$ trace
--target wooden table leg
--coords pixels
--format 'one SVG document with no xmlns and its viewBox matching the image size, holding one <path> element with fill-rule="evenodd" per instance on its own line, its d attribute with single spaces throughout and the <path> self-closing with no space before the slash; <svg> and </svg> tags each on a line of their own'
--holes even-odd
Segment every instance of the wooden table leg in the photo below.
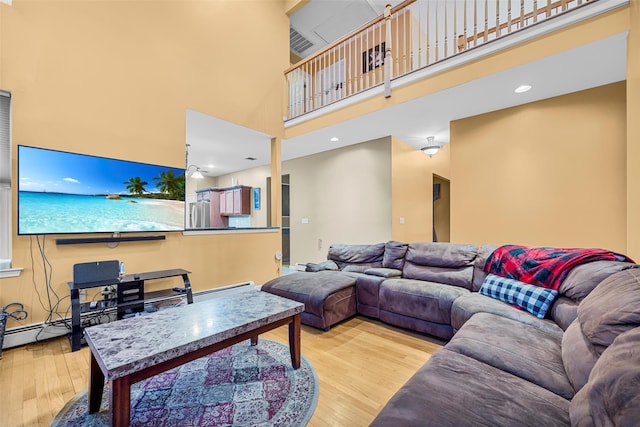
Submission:
<svg viewBox="0 0 640 427">
<path fill-rule="evenodd" d="M 293 316 L 291 323 L 289 323 L 289 343 L 291 359 L 293 368 L 298 369 L 300 368 L 301 352 L 300 346 L 301 346 L 300 338 L 301 320 L 301 314 L 299 313 Z"/>
<path fill-rule="evenodd" d="M 91 353 L 90 360 L 90 367 L 89 388 L 88 393 L 89 409 L 89 413 L 95 413 L 99 411 L 101 404 L 104 387 L 104 375 L 93 353 Z"/>
<path fill-rule="evenodd" d="M 254 336 L 252 336 L 251 339 L 251 344 L 252 346 L 256 346 L 258 343 L 258 335 Z"/>
<path fill-rule="evenodd" d="M 130 420 L 130 388 L 131 384 L 129 375 L 113 380 L 111 390 L 110 397 L 111 423 L 112 427 L 124 427 L 129 426 Z"/>
</svg>

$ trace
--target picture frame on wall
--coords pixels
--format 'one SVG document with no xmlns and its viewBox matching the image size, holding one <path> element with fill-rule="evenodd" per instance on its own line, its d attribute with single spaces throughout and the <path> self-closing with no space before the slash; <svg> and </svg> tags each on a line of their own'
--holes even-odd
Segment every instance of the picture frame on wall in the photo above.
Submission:
<svg viewBox="0 0 640 427">
<path fill-rule="evenodd" d="M 254 187 L 253 189 L 253 193 L 254 209 L 258 210 L 260 209 L 261 201 L 261 192 L 259 187 Z"/>
<path fill-rule="evenodd" d="M 385 42 L 381 43 L 367 50 L 362 53 L 362 72 L 363 74 L 373 70 L 379 67 L 384 64 L 385 48 Z"/>
</svg>

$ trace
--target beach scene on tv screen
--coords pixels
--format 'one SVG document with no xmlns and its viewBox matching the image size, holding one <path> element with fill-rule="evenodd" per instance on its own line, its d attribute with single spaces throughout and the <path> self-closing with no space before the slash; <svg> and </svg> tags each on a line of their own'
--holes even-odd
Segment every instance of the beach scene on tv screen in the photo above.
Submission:
<svg viewBox="0 0 640 427">
<path fill-rule="evenodd" d="M 185 202 L 185 177 L 183 169 L 23 146 L 18 146 L 18 230 L 20 234 L 33 234 L 111 232 L 168 231 L 184 229 Z"/>
</svg>

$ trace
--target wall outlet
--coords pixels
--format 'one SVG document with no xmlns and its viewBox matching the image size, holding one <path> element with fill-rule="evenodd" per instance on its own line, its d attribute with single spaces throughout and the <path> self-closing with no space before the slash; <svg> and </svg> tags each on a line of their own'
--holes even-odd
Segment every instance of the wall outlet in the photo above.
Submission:
<svg viewBox="0 0 640 427">
<path fill-rule="evenodd" d="M 79 296 L 80 300 L 86 300 L 87 296 L 87 289 L 80 289 L 79 292 Z"/>
</svg>

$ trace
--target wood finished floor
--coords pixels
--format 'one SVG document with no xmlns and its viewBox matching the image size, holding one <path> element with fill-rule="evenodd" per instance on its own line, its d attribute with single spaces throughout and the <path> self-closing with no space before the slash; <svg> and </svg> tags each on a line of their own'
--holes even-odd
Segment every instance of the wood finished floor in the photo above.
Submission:
<svg viewBox="0 0 640 427">
<path fill-rule="evenodd" d="M 389 326 L 377 321 L 360 317 L 355 317 L 340 324 L 325 332 L 302 325 L 302 353 L 313 365 L 319 379 L 320 394 L 318 404 L 308 426 L 367 426 L 388 400 L 429 358 L 432 353 L 441 348 L 443 342 L 433 338 Z M 0 361 L 0 427 L 48 426 L 61 407 L 77 393 L 88 386 L 89 350 L 86 346 L 76 352 L 71 352 L 67 338 L 62 337 L 47 341 L 5 350 Z M 287 326 L 265 333 L 261 337 L 284 343 L 288 342 Z"/>
</svg>

